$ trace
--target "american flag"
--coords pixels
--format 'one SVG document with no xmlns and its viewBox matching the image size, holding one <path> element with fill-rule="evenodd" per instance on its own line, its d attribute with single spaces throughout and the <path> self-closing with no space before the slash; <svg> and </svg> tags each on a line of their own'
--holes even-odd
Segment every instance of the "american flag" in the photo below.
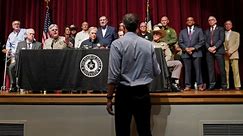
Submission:
<svg viewBox="0 0 243 136">
<path fill-rule="evenodd" d="M 45 45 L 45 40 L 49 38 L 50 36 L 48 32 L 48 28 L 51 24 L 51 20 L 49 11 L 49 7 L 47 7 L 46 12 L 45 20 L 44 23 L 44 27 L 43 31 L 42 40 L 43 48 Z"/>
</svg>

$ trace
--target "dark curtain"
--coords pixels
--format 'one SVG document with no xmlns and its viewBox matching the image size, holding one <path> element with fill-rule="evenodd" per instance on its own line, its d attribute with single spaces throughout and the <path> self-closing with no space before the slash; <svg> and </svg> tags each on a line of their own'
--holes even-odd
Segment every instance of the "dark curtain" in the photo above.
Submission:
<svg viewBox="0 0 243 136">
<path fill-rule="evenodd" d="M 153 24 L 157 24 L 160 20 L 161 16 L 166 15 L 170 18 L 170 25 L 176 29 L 177 33 L 185 26 L 185 21 L 188 16 L 193 16 L 195 19 L 198 25 L 205 29 L 208 25 L 207 19 L 209 15 L 214 15 L 218 20 L 218 24 L 221 25 L 228 19 L 232 20 L 234 24 L 234 31 L 243 32 L 243 28 L 241 26 L 243 22 L 242 18 L 240 14 L 243 10 L 242 6 L 243 2 L 242 0 L 150 0 L 151 14 Z M 80 30 L 81 22 L 86 21 L 92 26 L 98 26 L 98 19 L 102 14 L 108 17 L 110 25 L 117 27 L 124 14 L 130 12 L 137 13 L 140 17 L 141 21 L 145 20 L 146 12 L 146 0 L 52 0 L 49 4 L 53 23 L 58 24 L 60 29 L 60 35 L 62 35 L 64 31 L 64 27 L 73 24 L 75 24 Z M 0 40 L 2 44 L 6 42 L 8 34 L 12 31 L 11 24 L 12 20 L 20 20 L 22 27 L 26 28 L 33 27 L 36 31 L 36 39 L 41 41 L 45 14 L 45 0 L 0 0 Z M 0 68 L 3 69 L 3 61 L 2 61 Z M 3 58 L 4 54 L 1 54 L 1 58 Z M 242 51 L 242 46 L 239 50 Z"/>
</svg>

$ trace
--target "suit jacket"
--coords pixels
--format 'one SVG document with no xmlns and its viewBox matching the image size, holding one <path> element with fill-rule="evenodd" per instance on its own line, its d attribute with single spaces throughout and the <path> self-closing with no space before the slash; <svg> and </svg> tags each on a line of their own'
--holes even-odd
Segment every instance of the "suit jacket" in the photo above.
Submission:
<svg viewBox="0 0 243 136">
<path fill-rule="evenodd" d="M 225 37 L 225 41 L 224 44 L 225 50 L 226 50 L 231 54 L 232 54 L 229 59 L 239 59 L 239 55 L 238 50 L 240 42 L 240 34 L 238 32 L 232 31 L 231 32 L 229 36 L 229 40 L 227 41 Z"/>
<path fill-rule="evenodd" d="M 26 40 L 19 42 L 17 46 L 15 57 L 16 61 L 18 61 L 18 57 L 20 50 L 25 49 L 27 49 L 27 44 Z M 31 50 L 32 49 L 36 49 L 34 50 L 38 49 L 42 49 L 42 44 L 40 42 L 34 41 L 33 41 Z"/>
<path fill-rule="evenodd" d="M 179 45 L 182 49 L 183 51 L 181 57 L 184 58 L 190 58 L 190 56 L 195 57 L 202 57 L 202 47 L 204 44 L 204 35 L 202 29 L 198 27 L 194 26 L 194 27 L 192 31 L 191 40 L 189 35 L 188 32 L 188 28 L 186 28 L 182 30 L 181 31 L 179 35 Z M 193 47 L 197 50 L 193 51 L 192 55 L 188 54 L 185 50 L 185 48 L 189 48 L 187 47 Z"/>
<path fill-rule="evenodd" d="M 98 28 L 97 33 L 97 37 L 102 46 L 107 47 L 109 48 L 113 40 L 114 41 L 116 38 L 117 40 L 117 34 L 115 28 L 110 26 L 107 26 L 107 28 L 105 36 L 103 38 L 102 32 L 102 28 L 100 28 L 102 27 Z"/>
<path fill-rule="evenodd" d="M 217 47 L 216 48 L 216 53 L 214 54 L 221 54 L 221 55 L 225 53 L 224 45 L 223 44 L 225 39 L 225 35 L 224 28 L 219 26 L 216 26 L 215 31 L 214 29 L 213 40 L 213 46 Z M 206 45 L 205 43 L 207 50 L 210 46 L 211 47 L 210 45 L 211 41 L 211 34 L 210 29 L 207 29 L 205 32 L 205 39 Z"/>
</svg>

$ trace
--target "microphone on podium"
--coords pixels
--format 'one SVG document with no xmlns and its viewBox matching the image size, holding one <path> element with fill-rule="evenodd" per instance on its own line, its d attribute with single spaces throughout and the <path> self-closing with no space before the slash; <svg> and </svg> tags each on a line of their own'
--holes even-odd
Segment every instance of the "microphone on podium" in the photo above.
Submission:
<svg viewBox="0 0 243 136">
<path fill-rule="evenodd" d="M 53 49 L 53 45 L 55 40 L 53 38 L 51 45 L 51 49 Z"/>
</svg>

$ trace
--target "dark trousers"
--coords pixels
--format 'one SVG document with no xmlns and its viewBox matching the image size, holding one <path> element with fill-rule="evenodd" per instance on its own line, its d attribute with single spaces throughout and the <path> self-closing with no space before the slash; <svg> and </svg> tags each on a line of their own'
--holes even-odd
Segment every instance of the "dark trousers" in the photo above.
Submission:
<svg viewBox="0 0 243 136">
<path fill-rule="evenodd" d="M 190 57 L 192 58 L 183 58 L 184 65 L 185 69 L 185 85 L 186 87 L 190 87 L 192 86 L 191 83 L 192 81 L 191 80 L 192 64 L 193 64 L 196 77 L 197 86 L 198 84 L 199 86 L 203 84 L 202 76 L 201 65 L 201 58 L 199 57 L 195 57 L 197 58 Z"/>
<path fill-rule="evenodd" d="M 11 89 L 12 88 L 16 87 L 16 68 L 15 67 L 16 63 L 11 63 L 8 67 L 8 72 L 10 80 L 11 85 Z"/>
<path fill-rule="evenodd" d="M 208 68 L 209 80 L 209 87 L 214 87 L 216 83 L 215 76 L 215 60 L 217 61 L 219 68 L 221 76 L 221 86 L 222 88 L 226 88 L 227 87 L 226 78 L 225 64 L 224 55 L 220 54 L 214 54 L 207 52 L 206 55 L 206 59 Z"/>
<path fill-rule="evenodd" d="M 150 121 L 151 105 L 149 91 L 148 86 L 145 85 L 133 87 L 123 86 L 125 85 L 119 85 L 116 92 L 115 101 L 115 120 L 116 136 L 130 136 L 130 127 L 132 116 L 133 115 L 135 120 L 137 129 L 139 136 L 153 136 L 151 135 L 150 126 Z"/>
</svg>

